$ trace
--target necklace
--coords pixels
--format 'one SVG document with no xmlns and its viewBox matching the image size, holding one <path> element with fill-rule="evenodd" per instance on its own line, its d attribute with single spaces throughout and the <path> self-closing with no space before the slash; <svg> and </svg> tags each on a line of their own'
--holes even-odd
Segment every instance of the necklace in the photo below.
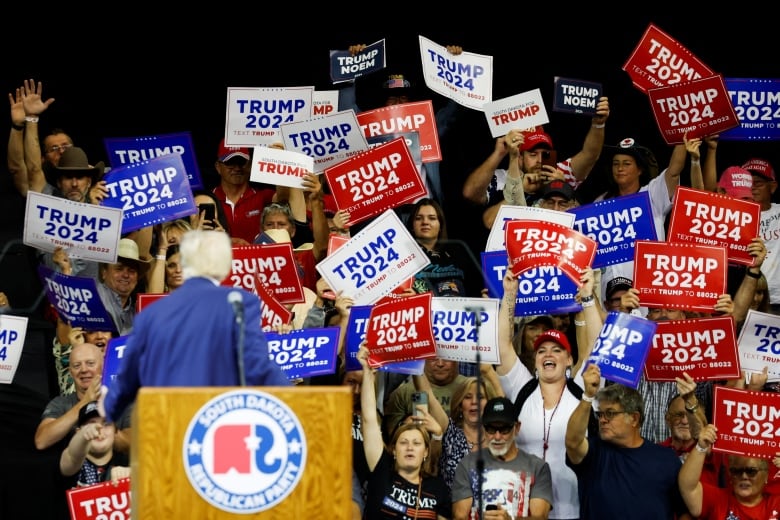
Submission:
<svg viewBox="0 0 780 520">
<path fill-rule="evenodd" d="M 566 387 L 565 382 L 561 389 L 561 392 L 555 406 L 552 411 L 550 419 L 548 424 L 546 417 L 546 408 L 544 404 L 544 395 L 543 399 L 543 459 L 546 460 L 546 453 L 549 447 L 549 440 L 552 421 L 555 414 L 559 406 L 562 399 L 563 392 Z"/>
</svg>

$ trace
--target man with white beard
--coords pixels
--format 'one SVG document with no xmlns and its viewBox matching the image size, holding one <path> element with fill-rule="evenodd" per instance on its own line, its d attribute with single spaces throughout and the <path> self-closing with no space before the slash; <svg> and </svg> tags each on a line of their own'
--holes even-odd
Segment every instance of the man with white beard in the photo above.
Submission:
<svg viewBox="0 0 780 520">
<path fill-rule="evenodd" d="M 465 520 L 469 518 L 481 518 L 485 520 L 505 519 L 507 513 L 511 519 L 530 517 L 536 519 L 547 519 L 553 501 L 551 472 L 548 464 L 540 458 L 519 449 L 514 440 L 521 426 L 513 402 L 504 397 L 498 397 L 488 401 L 485 406 L 482 419 L 483 430 L 488 440 L 487 448 L 467 454 L 457 467 L 452 488 L 453 516 L 454 520 Z M 481 461 L 485 462 L 480 479 L 477 474 Z M 475 503 L 481 491 L 481 504 Z M 480 504 L 483 510 L 477 511 Z"/>
</svg>

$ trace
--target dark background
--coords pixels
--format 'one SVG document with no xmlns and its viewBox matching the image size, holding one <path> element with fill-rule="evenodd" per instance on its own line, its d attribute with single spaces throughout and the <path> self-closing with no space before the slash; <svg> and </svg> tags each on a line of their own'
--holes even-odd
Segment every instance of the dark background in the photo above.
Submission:
<svg viewBox="0 0 780 520">
<path fill-rule="evenodd" d="M 476 3 L 463 11 L 450 7 L 428 14 L 420 4 L 279 6 L 280 13 L 222 5 L 180 7 L 188 12 L 167 13 L 162 6 L 114 4 L 111 16 L 97 9 L 80 14 L 75 5 L 39 6 L 32 12 L 6 12 L 0 46 L 3 50 L 0 91 L 10 93 L 28 77 L 44 83 L 43 97 L 56 99 L 39 124 L 43 136 L 53 127 L 61 127 L 86 151 L 92 163 L 105 159 L 103 137 L 129 137 L 191 131 L 203 180 L 213 186 L 217 179 L 213 167 L 218 143 L 224 132 L 227 87 L 267 87 L 313 85 L 319 90 L 329 90 L 328 51 L 386 38 L 388 70 L 376 74 L 402 73 L 414 79 L 420 78 L 419 34 L 441 45 L 460 44 L 466 51 L 494 56 L 493 99 L 499 99 L 540 87 L 552 122 L 546 126 L 562 159 L 578 152 L 590 123 L 587 117 L 551 112 L 553 77 L 560 76 L 602 83 L 612 109 L 606 128 L 606 145 L 630 136 L 654 151 L 662 167 L 667 163 L 671 148 L 661 139 L 646 96 L 633 87 L 622 67 L 651 21 L 724 77 L 779 78 L 777 17 L 760 9 L 736 2 L 728 11 L 703 3 L 684 13 L 685 7 L 630 3 L 607 9 L 597 4 Z M 8 293 L 16 314 L 31 316 L 28 337 L 14 385 L 0 385 L 0 465 L 0 518 L 58 518 L 61 495 L 52 482 L 59 450 L 36 451 L 31 441 L 45 403 L 58 391 L 53 375 L 50 326 L 37 311 L 40 292 L 29 249 L 21 244 L 25 205 L 5 174 L 0 176 L 0 206 L 5 217 L 0 225 L 0 290 Z M 478 256 L 488 232 L 481 225 L 481 209 L 468 206 L 459 195 L 464 178 L 492 151 L 494 144 L 483 113 L 465 108 L 447 141 L 442 143 L 446 211 L 450 237 L 467 240 Z M 780 151 L 775 143 L 722 142 L 718 149 L 718 171 L 756 155 L 780 167 Z M 599 166 L 590 181 L 599 190 L 608 171 Z M 0 161 L 5 165 L 5 147 L 0 145 Z M 444 100 L 427 89 L 438 106 Z"/>
</svg>

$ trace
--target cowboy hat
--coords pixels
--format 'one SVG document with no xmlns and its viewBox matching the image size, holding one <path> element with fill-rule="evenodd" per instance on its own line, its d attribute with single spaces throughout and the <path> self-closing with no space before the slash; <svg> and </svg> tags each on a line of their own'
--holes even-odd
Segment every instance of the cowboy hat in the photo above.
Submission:
<svg viewBox="0 0 780 520">
<path fill-rule="evenodd" d="M 90 165 L 86 154 L 82 148 L 78 147 L 70 147 L 62 152 L 58 165 L 54 167 L 55 173 L 59 176 L 78 177 L 89 176 L 95 179 L 99 178 L 103 174 L 105 167 L 104 162 L 98 162 L 95 166 Z"/>
</svg>

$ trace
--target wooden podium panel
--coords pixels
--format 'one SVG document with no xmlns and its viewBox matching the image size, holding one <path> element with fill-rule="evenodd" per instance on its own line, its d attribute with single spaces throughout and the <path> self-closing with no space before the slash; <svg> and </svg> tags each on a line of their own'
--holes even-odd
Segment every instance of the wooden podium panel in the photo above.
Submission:
<svg viewBox="0 0 780 520">
<path fill-rule="evenodd" d="M 345 386 L 292 386 L 288 387 L 181 387 L 141 388 L 133 411 L 131 461 L 131 482 L 132 518 L 146 520 L 166 518 L 195 518 L 205 520 L 236 518 L 283 520 L 304 518 L 351 519 L 352 439 L 352 389 Z M 183 458 L 183 445 L 189 424 L 207 402 L 224 393 L 236 390 L 253 390 L 269 394 L 284 402 L 297 417 L 305 434 L 307 449 L 305 468 L 296 486 L 285 499 L 270 509 L 254 513 L 234 513 L 223 510 L 205 500 L 193 487 L 185 470 Z"/>
</svg>

